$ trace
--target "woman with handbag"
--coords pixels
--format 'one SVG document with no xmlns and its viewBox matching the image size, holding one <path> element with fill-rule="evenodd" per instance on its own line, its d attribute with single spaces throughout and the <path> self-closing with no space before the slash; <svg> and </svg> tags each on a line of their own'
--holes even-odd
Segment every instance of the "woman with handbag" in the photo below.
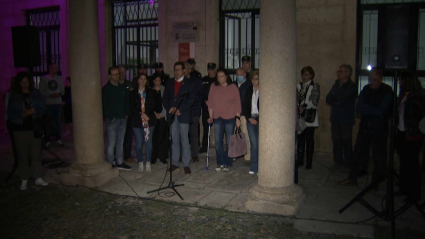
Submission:
<svg viewBox="0 0 425 239">
<path fill-rule="evenodd" d="M 251 147 L 250 169 L 249 174 L 253 175 L 254 174 L 258 173 L 258 155 L 259 145 L 258 141 L 259 137 L 259 71 L 255 71 L 250 74 L 250 80 L 252 83 L 253 87 L 248 88 L 245 95 L 243 105 L 243 113 L 247 120 L 247 128 L 249 136 Z"/>
<path fill-rule="evenodd" d="M 143 142 L 146 147 L 146 172 L 150 172 L 151 170 L 152 141 L 155 125 L 157 120 L 155 116 L 155 93 L 149 88 L 146 74 L 141 74 L 134 83 L 134 86 L 129 95 L 131 115 L 129 121 L 134 133 L 136 144 L 136 155 L 139 163 L 138 172 L 144 172 L 143 157 Z"/>
<path fill-rule="evenodd" d="M 215 83 L 211 84 L 211 85 L 208 97 L 208 106 L 209 116 L 208 123 L 212 123 L 214 120 L 215 145 L 216 149 L 217 165 L 215 171 L 220 172 L 218 171 L 228 172 L 230 167 L 232 166 L 233 160 L 228 156 L 230 137 L 233 134 L 235 127 L 240 127 L 241 102 L 240 101 L 239 91 L 236 85 L 234 85 L 227 71 L 223 68 L 219 68 L 217 71 L 217 77 Z M 223 144 L 223 137 L 226 133 L 226 143 L 227 149 L 224 153 Z"/>
<path fill-rule="evenodd" d="M 28 73 L 22 71 L 17 74 L 11 88 L 7 110 L 8 119 L 10 120 L 10 127 L 13 134 L 16 146 L 18 159 L 18 166 L 17 173 L 22 181 L 20 188 L 22 190 L 26 189 L 29 176 L 29 164 L 31 158 L 31 165 L 36 185 L 45 186 L 49 184 L 41 178 L 42 171 L 41 162 L 42 138 L 36 138 L 33 131 L 34 127 L 33 126 L 35 119 L 42 117 L 46 110 L 46 106 L 39 90 L 34 88 L 34 83 Z"/>
<path fill-rule="evenodd" d="M 297 85 L 299 118 L 305 122 L 306 128 L 298 135 L 297 146 L 297 165 L 300 166 L 304 165 L 304 153 L 306 150 L 306 169 L 311 169 L 314 149 L 314 134 L 315 128 L 319 127 L 319 120 L 317 108 L 320 95 L 320 85 L 313 81 L 315 73 L 312 67 L 306 65 L 301 71 L 302 82 Z"/>
<path fill-rule="evenodd" d="M 151 163 L 154 164 L 156 160 L 160 160 L 163 164 L 167 164 L 168 152 L 168 139 L 169 141 L 168 132 L 168 125 L 166 119 L 166 111 L 162 103 L 162 95 L 163 97 L 165 87 L 160 83 L 162 83 L 161 79 L 158 75 L 153 81 L 153 90 L 155 95 L 155 100 L 156 108 L 162 110 L 154 113 L 157 120 L 157 122 L 155 126 L 155 130 L 153 134 L 153 149 Z"/>
<path fill-rule="evenodd" d="M 411 202 L 415 202 L 421 198 L 421 173 L 419 163 L 419 156 L 423 143 L 423 135 L 419 129 L 419 123 L 422 117 L 424 109 L 420 102 L 422 91 L 421 81 L 411 72 L 406 71 L 401 73 L 399 78 L 400 90 L 398 105 L 398 118 L 397 143 L 396 147 L 400 158 L 400 185 L 403 190 L 396 192 L 396 195 L 407 195 L 406 201 Z"/>
</svg>

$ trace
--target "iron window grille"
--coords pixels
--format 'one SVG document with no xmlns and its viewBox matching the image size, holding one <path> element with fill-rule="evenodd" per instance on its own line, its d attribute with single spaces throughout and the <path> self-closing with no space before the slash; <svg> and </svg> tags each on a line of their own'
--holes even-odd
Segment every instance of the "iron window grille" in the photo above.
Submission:
<svg viewBox="0 0 425 239">
<path fill-rule="evenodd" d="M 127 69 L 127 79 L 132 79 L 137 73 L 137 67 L 141 64 L 146 64 L 148 67 L 148 74 L 153 74 L 153 69 L 149 66 L 158 61 L 158 0 L 134 0 L 132 1 L 113 1 L 112 13 L 113 15 L 113 30 L 114 34 L 113 39 L 113 61 L 115 65 L 124 65 Z"/>
<path fill-rule="evenodd" d="M 220 21 L 219 66 L 227 68 L 233 79 L 236 72 L 236 69 L 242 66 L 241 58 L 246 55 L 250 56 L 252 69 L 259 69 L 259 37 L 260 15 L 260 0 L 220 0 Z"/>
<path fill-rule="evenodd" d="M 58 67 L 58 74 L 61 75 L 61 69 L 60 38 L 60 19 L 59 15 L 60 11 L 59 7 L 48 7 L 50 8 L 45 8 L 30 10 L 26 11 L 27 21 L 27 25 L 29 25 L 37 27 L 39 31 L 40 51 L 41 57 L 41 66 L 34 66 L 32 70 L 32 75 L 33 75 L 35 84 L 37 88 L 40 80 L 41 76 L 48 74 L 48 66 L 52 63 L 56 63 Z"/>
</svg>

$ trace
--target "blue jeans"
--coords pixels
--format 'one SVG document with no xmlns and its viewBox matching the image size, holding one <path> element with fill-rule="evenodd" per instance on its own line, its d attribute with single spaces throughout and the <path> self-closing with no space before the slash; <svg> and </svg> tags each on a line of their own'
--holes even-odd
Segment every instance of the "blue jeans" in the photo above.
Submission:
<svg viewBox="0 0 425 239">
<path fill-rule="evenodd" d="M 125 119 L 116 119 L 112 121 L 108 119 L 105 119 L 106 130 L 108 139 L 106 154 L 108 160 L 113 166 L 114 164 L 114 158 L 117 162 L 115 163 L 119 165 L 123 163 L 123 144 L 126 127 L 127 119 L 123 118 Z M 115 157 L 114 155 L 115 152 Z"/>
<path fill-rule="evenodd" d="M 58 131 L 56 137 L 57 140 L 61 140 L 61 119 L 62 105 L 60 104 L 53 104 L 51 105 L 46 105 L 47 109 L 47 112 L 46 112 L 48 116 L 54 116 L 57 126 Z M 50 139 L 46 140 L 49 141 Z"/>
<path fill-rule="evenodd" d="M 172 161 L 173 165 L 178 166 L 179 166 L 180 150 L 180 144 L 181 142 L 182 150 L 182 161 L 184 165 L 184 167 L 189 167 L 190 161 L 190 157 L 191 151 L 190 153 L 189 135 L 188 137 L 189 131 L 189 124 L 187 123 L 179 123 L 177 117 L 175 117 L 171 127 L 172 139 Z"/>
<path fill-rule="evenodd" d="M 146 143 L 145 138 L 145 132 L 143 128 L 138 128 L 132 127 L 134 133 L 136 144 L 136 154 L 138 161 L 139 162 L 143 162 L 143 143 L 145 143 L 146 149 L 146 162 L 150 162 L 151 161 L 152 153 L 152 140 L 155 126 L 151 126 L 153 127 L 149 127 L 149 137 Z"/>
<path fill-rule="evenodd" d="M 228 157 L 229 145 L 230 140 L 230 136 L 234 134 L 235 124 L 235 119 L 225 119 L 219 118 L 214 120 L 214 124 L 215 142 L 216 151 L 217 163 L 218 167 L 222 165 L 231 167 L 233 162 L 232 158 Z M 223 140 L 224 132 L 226 135 L 226 152 L 224 151 L 223 146 Z"/>
<path fill-rule="evenodd" d="M 250 169 L 250 171 L 257 173 L 258 171 L 258 164 L 259 144 L 258 140 L 259 136 L 259 124 L 254 125 L 250 123 L 247 118 L 247 128 L 249 136 L 251 147 Z M 256 117 L 251 117 L 258 122 L 259 117 L 258 116 Z"/>
</svg>

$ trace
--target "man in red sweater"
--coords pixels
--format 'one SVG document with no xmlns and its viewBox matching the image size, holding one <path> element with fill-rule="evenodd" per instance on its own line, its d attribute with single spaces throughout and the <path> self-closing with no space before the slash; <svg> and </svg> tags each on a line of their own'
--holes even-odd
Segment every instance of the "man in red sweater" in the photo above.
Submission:
<svg viewBox="0 0 425 239">
<path fill-rule="evenodd" d="M 174 80 L 167 81 L 162 99 L 164 107 L 168 113 L 167 117 L 169 122 L 172 122 L 171 128 L 172 144 L 172 153 L 171 158 L 173 165 L 171 170 L 175 171 L 179 169 L 180 148 L 180 142 L 182 146 L 182 150 L 181 154 L 184 167 L 185 174 L 192 174 L 189 166 L 191 153 L 188 134 L 189 132 L 189 125 L 192 121 L 191 108 L 195 100 L 196 92 L 194 89 L 194 83 L 184 76 L 185 66 L 183 62 L 176 62 L 174 65 L 174 73 L 175 75 Z"/>
</svg>

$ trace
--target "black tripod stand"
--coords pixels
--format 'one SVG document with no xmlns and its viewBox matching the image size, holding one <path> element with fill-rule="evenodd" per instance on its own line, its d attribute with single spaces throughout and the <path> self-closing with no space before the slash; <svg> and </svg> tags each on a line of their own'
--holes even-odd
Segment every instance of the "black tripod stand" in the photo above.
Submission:
<svg viewBox="0 0 425 239">
<path fill-rule="evenodd" d="M 170 154 L 169 165 L 170 178 L 168 186 L 162 187 L 159 188 L 151 191 L 148 191 L 147 194 L 149 194 L 153 192 L 158 192 L 165 189 L 173 189 L 173 191 L 182 199 L 180 200 L 184 200 L 183 198 L 175 188 L 175 187 L 184 186 L 184 184 L 175 184 L 172 177 L 173 172 L 172 171 L 172 165 L 173 167 L 172 160 L 172 145 L 171 147 L 172 139 L 172 134 L 171 127 L 172 129 L 172 124 L 176 116 L 173 114 L 171 114 L 168 121 L 167 120 L 169 131 L 169 137 L 168 146 Z M 185 94 L 182 94 L 178 99 L 174 105 L 175 111 L 180 107 L 180 105 L 184 98 Z"/>
<path fill-rule="evenodd" d="M 51 159 L 47 159 L 47 158 L 42 159 L 41 164 L 46 167 L 52 169 L 65 167 L 69 166 L 69 163 L 53 151 L 49 148 L 47 147 L 44 149 L 56 158 Z"/>
<path fill-rule="evenodd" d="M 395 218 L 396 218 L 411 207 L 415 206 L 421 214 L 425 217 L 425 213 L 423 209 L 425 202 L 421 205 L 416 201 L 409 201 L 404 205 L 395 211 L 394 210 L 394 196 L 393 183 L 394 177 L 400 181 L 399 175 L 395 172 L 394 167 L 394 143 L 396 128 L 395 121 L 395 117 L 398 113 L 397 106 L 397 81 L 398 75 L 396 70 L 393 82 L 394 87 L 393 98 L 393 117 L 391 121 L 390 140 L 389 160 L 388 165 L 387 172 L 382 175 L 378 178 L 372 182 L 363 190 L 358 194 L 347 204 L 339 210 L 339 213 L 343 213 L 347 209 L 356 202 L 358 202 L 378 217 L 391 222 L 391 237 L 395 239 Z M 386 197 L 386 201 L 385 208 L 381 211 L 379 211 L 370 204 L 365 200 L 364 201 L 363 196 L 373 189 L 378 185 L 385 180 L 387 179 Z M 400 184 L 400 190 L 406 193 L 407 196 L 410 197 L 409 193 Z"/>
</svg>

